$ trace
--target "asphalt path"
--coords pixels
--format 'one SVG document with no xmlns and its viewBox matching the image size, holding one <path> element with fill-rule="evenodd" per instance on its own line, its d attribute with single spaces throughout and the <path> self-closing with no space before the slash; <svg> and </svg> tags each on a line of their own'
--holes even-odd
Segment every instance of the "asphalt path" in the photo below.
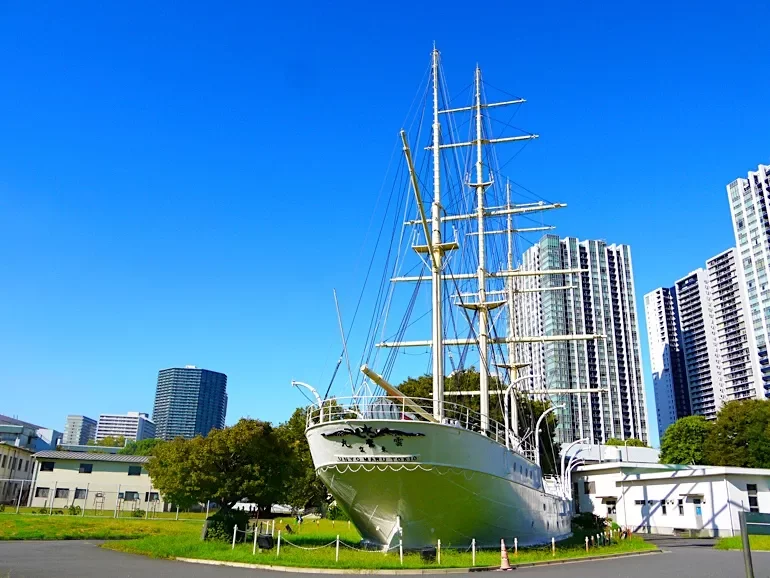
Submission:
<svg viewBox="0 0 770 578">
<path fill-rule="evenodd" d="M 0 578 L 102 578 L 156 577 L 167 578 L 235 578 L 248 576 L 252 578 L 287 578 L 295 574 L 194 564 L 149 558 L 102 549 L 94 541 L 0 541 Z M 531 568 L 518 568 L 510 575 L 534 578 L 741 578 L 745 576 L 741 551 L 715 551 L 711 540 L 686 540 L 667 538 L 652 538 L 665 553 Z M 755 578 L 770 578 L 770 553 L 754 552 Z"/>
</svg>

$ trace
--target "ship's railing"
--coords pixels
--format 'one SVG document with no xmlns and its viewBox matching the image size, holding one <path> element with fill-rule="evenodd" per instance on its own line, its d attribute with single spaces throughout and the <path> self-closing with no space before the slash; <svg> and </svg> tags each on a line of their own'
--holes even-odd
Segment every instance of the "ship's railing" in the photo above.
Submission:
<svg viewBox="0 0 770 578">
<path fill-rule="evenodd" d="M 323 423 L 356 419 L 378 419 L 428 422 L 433 420 L 434 400 L 427 398 L 413 398 L 378 396 L 363 396 L 346 398 L 331 398 L 308 408 L 306 418 L 306 427 Z M 506 437 L 505 425 L 489 418 L 486 432 L 482 432 L 481 421 L 481 414 L 464 405 L 443 401 L 441 405 L 441 423 L 481 433 L 501 444 L 509 447 L 534 462 L 535 450 L 533 445 L 519 438 L 511 430 Z"/>
</svg>

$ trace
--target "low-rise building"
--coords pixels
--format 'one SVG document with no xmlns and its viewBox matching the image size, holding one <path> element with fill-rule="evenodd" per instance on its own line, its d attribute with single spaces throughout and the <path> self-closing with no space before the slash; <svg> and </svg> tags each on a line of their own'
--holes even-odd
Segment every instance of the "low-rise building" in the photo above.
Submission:
<svg viewBox="0 0 770 578">
<path fill-rule="evenodd" d="M 31 450 L 36 451 L 55 449 L 62 439 L 63 434 L 54 429 L 41 427 L 35 424 L 0 414 L 0 442 L 4 442 L 19 447 L 24 447 Z"/>
<path fill-rule="evenodd" d="M 34 463 L 32 459 L 33 452 L 28 449 L 9 444 L 5 442 L 0 442 L 0 504 L 18 504 L 20 495 L 22 503 L 26 502 L 34 472 Z"/>
<path fill-rule="evenodd" d="M 693 466 L 624 462 L 604 462 L 580 467 L 572 475 L 572 489 L 575 512 L 591 512 L 598 516 L 610 518 L 620 525 L 635 532 L 661 534 L 683 534 L 695 536 L 733 536 L 739 534 L 738 511 L 770 513 L 770 469 L 759 469 L 711 466 Z"/>
<path fill-rule="evenodd" d="M 162 511 L 164 507 L 163 499 L 153 485 L 145 466 L 150 457 L 117 454 L 56 451 L 42 451 L 34 455 L 36 462 L 36 473 L 29 505 L 33 507 L 61 509 L 73 506 L 95 511 L 136 510 Z"/>
</svg>

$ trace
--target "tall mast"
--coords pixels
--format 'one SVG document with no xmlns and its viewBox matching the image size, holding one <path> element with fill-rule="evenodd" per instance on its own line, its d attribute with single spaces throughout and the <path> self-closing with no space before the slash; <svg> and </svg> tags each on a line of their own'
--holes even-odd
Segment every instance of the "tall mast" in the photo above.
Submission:
<svg viewBox="0 0 770 578">
<path fill-rule="evenodd" d="M 508 300 L 508 336 L 513 338 L 514 330 L 514 278 L 510 277 L 506 279 L 506 285 Z M 507 216 L 507 226 L 506 230 L 507 236 L 507 271 L 513 271 L 513 216 L 510 212 Z M 508 361 L 509 365 L 513 366 L 515 362 L 514 355 L 516 345 L 512 342 L 508 342 Z M 511 209 L 511 191 L 510 182 L 506 182 L 506 208 Z M 510 375 L 512 379 L 519 376 Z"/>
<path fill-rule="evenodd" d="M 477 271 L 478 287 L 478 309 L 479 319 L 478 340 L 480 356 L 480 408 L 481 428 L 482 432 L 487 432 L 489 423 L 489 376 L 488 353 L 488 316 L 489 312 L 486 299 L 485 240 L 485 228 L 484 199 L 485 189 L 488 184 L 483 181 L 482 117 L 481 108 L 481 69 L 477 66 L 475 76 L 476 126 L 476 182 L 471 185 L 477 189 L 478 267 Z"/>
<path fill-rule="evenodd" d="M 444 384 L 444 351 L 442 305 L 442 291 L 441 266 L 443 262 L 443 253 L 441 249 L 441 214 L 440 163 L 439 85 L 439 51 L 434 47 L 432 54 L 433 99 L 433 144 L 432 148 L 433 156 L 433 202 L 431 208 L 431 233 L 434 255 L 431 278 L 432 284 L 432 348 L 433 382 L 433 413 L 436 420 L 441 420 L 443 416 Z"/>
</svg>

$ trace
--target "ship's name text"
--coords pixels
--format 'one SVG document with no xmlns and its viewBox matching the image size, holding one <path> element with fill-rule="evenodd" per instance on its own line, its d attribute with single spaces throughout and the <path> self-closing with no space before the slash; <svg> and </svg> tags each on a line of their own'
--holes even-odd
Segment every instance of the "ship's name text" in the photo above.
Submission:
<svg viewBox="0 0 770 578">
<path fill-rule="evenodd" d="M 403 455 L 385 456 L 381 455 L 375 456 L 363 456 L 337 455 L 336 458 L 338 463 L 404 463 L 417 462 L 420 455 Z"/>
</svg>

